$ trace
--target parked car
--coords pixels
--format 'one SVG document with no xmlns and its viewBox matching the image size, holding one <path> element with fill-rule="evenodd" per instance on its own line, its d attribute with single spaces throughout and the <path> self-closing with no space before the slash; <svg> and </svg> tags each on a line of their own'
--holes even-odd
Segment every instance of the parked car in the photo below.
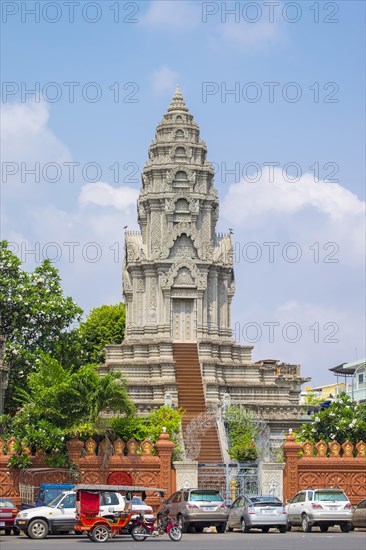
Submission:
<svg viewBox="0 0 366 550">
<path fill-rule="evenodd" d="M 361 500 L 358 504 L 353 511 L 352 522 L 353 527 L 356 528 L 366 528 L 366 499 Z"/>
<path fill-rule="evenodd" d="M 141 497 L 137 496 L 133 496 L 131 500 L 126 500 L 126 505 L 129 504 L 131 511 L 135 511 L 136 515 L 131 518 L 133 519 L 138 515 L 137 514 L 142 513 L 147 520 L 152 519 L 154 518 L 153 509 L 152 507 L 148 505 L 143 501 Z"/>
<path fill-rule="evenodd" d="M 273 496 L 256 496 L 242 495 L 234 501 L 230 509 L 227 525 L 227 530 L 240 529 L 244 532 L 249 532 L 251 528 L 256 528 L 260 529 L 264 532 L 268 532 L 270 528 L 276 528 L 282 533 L 286 533 L 287 529 L 287 516 L 284 505 L 281 500 Z"/>
<path fill-rule="evenodd" d="M 15 520 L 16 527 L 21 530 L 29 537 L 35 539 L 43 539 L 49 534 L 67 534 L 72 531 L 75 523 L 76 503 L 76 493 L 73 491 L 66 491 L 57 497 L 46 506 L 31 508 L 19 512 Z M 105 517 L 113 517 L 113 513 L 125 510 L 125 500 L 123 496 L 115 492 L 104 492 L 102 495 L 101 505 L 102 515 Z"/>
<path fill-rule="evenodd" d="M 215 526 L 218 533 L 224 533 L 226 529 L 226 525 L 228 517 L 228 509 L 222 496 L 218 490 L 214 489 L 183 489 L 171 495 L 158 509 L 158 518 L 168 507 L 171 516 L 177 519 L 183 532 L 187 532 L 190 528 L 194 527 L 197 532 L 202 532 L 205 527 Z"/>
<path fill-rule="evenodd" d="M 292 526 L 301 525 L 304 532 L 310 532 L 313 526 L 319 526 L 322 532 L 327 532 L 330 526 L 340 525 L 342 532 L 349 532 L 352 527 L 352 506 L 346 494 L 341 489 L 309 489 L 298 492 L 288 503 L 287 510 L 289 530 Z"/>
<path fill-rule="evenodd" d="M 19 530 L 14 523 L 18 510 L 16 506 L 13 501 L 7 498 L 0 497 L 0 530 L 4 530 L 6 535 L 10 535 L 12 531 L 14 535 L 19 535 Z"/>
</svg>

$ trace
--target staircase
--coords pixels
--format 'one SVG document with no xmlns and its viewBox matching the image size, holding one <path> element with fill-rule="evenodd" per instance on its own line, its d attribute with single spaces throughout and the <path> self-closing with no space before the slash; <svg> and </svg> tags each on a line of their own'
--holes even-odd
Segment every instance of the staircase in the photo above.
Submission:
<svg viewBox="0 0 366 550">
<path fill-rule="evenodd" d="M 175 369 L 178 388 L 178 401 L 179 407 L 183 408 L 186 412 L 183 418 L 182 427 L 184 432 L 186 427 L 193 418 L 206 410 L 204 393 L 198 351 L 198 347 L 196 343 L 177 343 L 173 345 L 173 356 L 176 364 Z M 201 447 L 198 461 L 201 463 L 221 463 L 222 459 L 216 425 L 208 429 L 200 441 Z"/>
</svg>

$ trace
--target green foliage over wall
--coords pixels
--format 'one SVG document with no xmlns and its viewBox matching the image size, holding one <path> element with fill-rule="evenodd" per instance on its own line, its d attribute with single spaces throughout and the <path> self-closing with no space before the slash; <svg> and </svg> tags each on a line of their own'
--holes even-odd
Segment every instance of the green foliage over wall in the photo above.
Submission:
<svg viewBox="0 0 366 550">
<path fill-rule="evenodd" d="M 258 429 L 251 411 L 246 410 L 238 406 L 230 406 L 226 414 L 226 420 L 228 428 L 228 434 L 231 445 L 228 451 L 231 458 L 241 462 L 252 460 L 256 460 L 259 456 L 259 454 L 255 439 L 258 435 Z"/>
<path fill-rule="evenodd" d="M 346 393 L 342 393 L 333 400 L 328 408 L 324 408 L 312 415 L 311 422 L 302 425 L 300 429 L 297 433 L 297 440 L 301 442 L 308 440 L 315 443 L 321 440 L 329 443 L 335 440 L 342 445 L 347 440 L 354 444 L 361 440 L 366 441 L 366 403 L 355 403 Z"/>
</svg>

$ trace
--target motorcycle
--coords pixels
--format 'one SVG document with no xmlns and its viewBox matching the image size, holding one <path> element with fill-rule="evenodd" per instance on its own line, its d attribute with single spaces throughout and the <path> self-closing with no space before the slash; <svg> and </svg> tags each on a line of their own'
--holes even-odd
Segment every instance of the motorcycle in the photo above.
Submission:
<svg viewBox="0 0 366 550">
<path fill-rule="evenodd" d="M 149 537 L 156 537 L 167 533 L 172 541 L 177 542 L 181 540 L 182 536 L 181 528 L 178 522 L 169 516 L 170 510 L 166 509 L 158 518 L 157 524 L 155 527 L 155 519 L 146 519 L 143 514 L 134 519 L 134 525 L 130 531 L 131 536 L 134 540 L 139 542 L 145 540 Z"/>
</svg>

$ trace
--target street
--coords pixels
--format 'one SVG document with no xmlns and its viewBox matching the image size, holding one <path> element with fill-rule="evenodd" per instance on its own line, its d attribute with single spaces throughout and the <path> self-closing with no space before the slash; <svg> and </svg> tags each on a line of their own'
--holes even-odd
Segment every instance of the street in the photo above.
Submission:
<svg viewBox="0 0 366 550">
<path fill-rule="evenodd" d="M 341 533 L 336 527 L 327 533 L 322 533 L 316 530 L 310 533 L 303 533 L 299 530 L 281 534 L 274 530 L 266 534 L 254 531 L 246 534 L 238 532 L 219 534 L 213 532 L 200 534 L 184 534 L 182 540 L 178 543 L 177 550 L 301 550 L 309 548 L 311 550 L 366 550 L 366 530 L 358 530 L 348 533 Z M 53 550 L 85 550 L 96 547 L 89 539 L 72 536 L 51 536 L 44 540 L 33 540 L 22 535 L 18 537 L 0 535 L 0 544 L 1 550 L 38 550 L 43 548 Z M 121 536 L 107 542 L 105 548 L 120 548 L 146 550 L 158 550 L 176 545 L 166 535 L 155 539 L 149 539 L 144 542 L 135 542 L 130 536 Z"/>
</svg>

